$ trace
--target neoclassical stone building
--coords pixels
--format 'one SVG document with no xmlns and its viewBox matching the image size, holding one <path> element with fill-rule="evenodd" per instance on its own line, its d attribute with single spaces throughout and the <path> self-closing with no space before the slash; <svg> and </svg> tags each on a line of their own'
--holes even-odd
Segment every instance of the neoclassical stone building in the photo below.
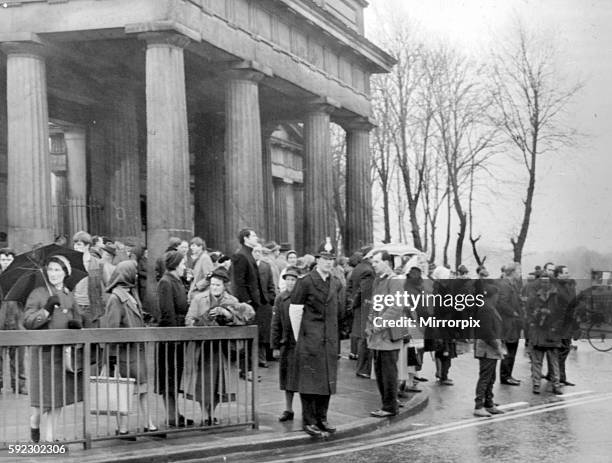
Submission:
<svg viewBox="0 0 612 463">
<path fill-rule="evenodd" d="M 21 252 L 37 242 L 50 242 L 54 231 L 81 228 L 123 239 L 141 240 L 145 236 L 152 259 L 164 249 L 169 236 L 199 234 L 213 247 L 229 251 L 236 247 L 236 233 L 242 226 L 252 226 L 263 236 L 291 242 L 301 251 L 311 251 L 327 236 L 334 235 L 331 186 L 330 122 L 343 126 L 347 137 L 347 199 L 348 249 L 353 249 L 372 240 L 371 189 L 368 138 L 372 126 L 368 84 L 372 73 L 388 72 L 394 59 L 363 37 L 363 0 L 7 0 L 0 2 L 0 190 L 0 237 Z M 297 135 L 290 130 L 297 125 L 301 129 Z"/>
</svg>

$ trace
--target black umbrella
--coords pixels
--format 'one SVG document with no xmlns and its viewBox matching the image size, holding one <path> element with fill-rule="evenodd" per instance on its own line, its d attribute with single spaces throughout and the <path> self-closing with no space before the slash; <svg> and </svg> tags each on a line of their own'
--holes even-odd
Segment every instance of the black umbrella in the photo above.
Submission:
<svg viewBox="0 0 612 463">
<path fill-rule="evenodd" d="M 0 293 L 4 294 L 4 300 L 18 301 L 24 304 L 32 290 L 38 287 L 50 286 L 46 280 L 43 267 L 49 257 L 56 255 L 61 255 L 69 261 L 71 268 L 71 274 L 65 281 L 66 288 L 73 290 L 77 283 L 88 275 L 83 263 L 83 253 L 53 244 L 50 244 L 16 256 L 14 260 L 0 276 Z"/>
</svg>

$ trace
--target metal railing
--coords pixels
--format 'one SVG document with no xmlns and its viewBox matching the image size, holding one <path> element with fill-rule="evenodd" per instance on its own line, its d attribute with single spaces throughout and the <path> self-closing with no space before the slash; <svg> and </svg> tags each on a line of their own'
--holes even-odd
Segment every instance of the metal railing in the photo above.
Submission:
<svg viewBox="0 0 612 463">
<path fill-rule="evenodd" d="M 4 387 L 0 396 L 0 449 L 14 443 L 31 441 L 31 417 L 39 414 L 44 417 L 39 424 L 40 441 L 57 441 L 68 444 L 81 443 L 87 450 L 94 441 L 142 436 L 162 436 L 182 432 L 203 431 L 234 427 L 258 427 L 257 404 L 257 381 L 247 381 L 249 374 L 257 379 L 257 326 L 240 326 L 236 327 L 206 327 L 0 331 L 0 352 L 5 356 L 0 378 L 4 378 Z M 17 371 L 25 360 L 28 396 L 19 394 L 17 377 L 14 391 L 10 379 L 10 367 Z M 14 355 L 12 367 L 8 352 L 25 349 L 25 357 Z"/>
</svg>

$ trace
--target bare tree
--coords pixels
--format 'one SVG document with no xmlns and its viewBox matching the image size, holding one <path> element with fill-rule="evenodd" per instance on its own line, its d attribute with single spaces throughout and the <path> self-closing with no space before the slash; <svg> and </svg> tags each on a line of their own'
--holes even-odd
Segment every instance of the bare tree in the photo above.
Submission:
<svg viewBox="0 0 612 463">
<path fill-rule="evenodd" d="M 340 237 L 336 237 L 336 241 L 341 241 L 343 247 L 345 246 L 347 233 L 346 226 L 345 206 L 346 162 L 346 140 L 345 133 L 338 125 L 332 124 L 331 129 L 332 165 L 332 178 L 333 204 L 335 215 L 338 225 Z"/>
<path fill-rule="evenodd" d="M 384 242 L 387 243 L 391 241 L 391 231 L 390 218 L 391 208 L 390 204 L 392 181 L 394 166 L 392 151 L 392 134 L 391 115 L 392 95 L 389 93 L 387 85 L 388 75 L 377 75 L 373 80 L 372 91 L 374 103 L 373 106 L 373 112 L 378 125 L 373 131 L 373 165 L 375 172 L 375 177 L 378 181 L 381 188 L 382 194 L 384 225 Z"/>
<path fill-rule="evenodd" d="M 477 65 L 448 46 L 441 46 L 436 51 L 436 63 L 428 68 L 431 73 L 434 84 L 435 112 L 434 120 L 437 126 L 439 139 L 438 148 L 445 162 L 449 193 L 458 221 L 459 229 L 457 233 L 455 252 L 455 267 L 461 266 L 464 241 L 468 222 L 467 211 L 464 205 L 465 184 L 469 182 L 470 172 L 485 165 L 491 154 L 490 150 L 494 144 L 496 133 L 495 126 L 488 124 L 487 112 L 490 105 L 481 78 L 483 67 Z"/>
<path fill-rule="evenodd" d="M 563 84 L 564 80 L 555 66 L 555 50 L 551 42 L 547 42 L 528 32 L 520 22 L 516 27 L 516 38 L 514 44 L 493 54 L 493 83 L 491 94 L 496 109 L 495 122 L 504 132 L 508 142 L 518 150 L 518 156 L 527 174 L 527 184 L 523 202 L 524 208 L 518 233 L 510 239 L 513 248 L 514 260 L 520 263 L 528 233 L 532 211 L 536 184 L 537 162 L 539 155 L 573 144 L 577 135 L 576 130 L 563 125 L 563 115 L 573 98 L 582 87 L 581 83 Z"/>
</svg>

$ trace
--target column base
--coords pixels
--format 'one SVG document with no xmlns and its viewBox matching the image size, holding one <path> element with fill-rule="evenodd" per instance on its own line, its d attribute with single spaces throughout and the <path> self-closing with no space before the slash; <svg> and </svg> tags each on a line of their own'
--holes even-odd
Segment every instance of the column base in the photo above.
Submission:
<svg viewBox="0 0 612 463">
<path fill-rule="evenodd" d="M 39 244 L 45 245 L 53 243 L 53 230 L 50 228 L 39 229 L 33 228 L 13 227 L 9 227 L 8 233 L 9 243 L 10 247 L 18 254 L 30 251 L 34 245 Z"/>
</svg>

